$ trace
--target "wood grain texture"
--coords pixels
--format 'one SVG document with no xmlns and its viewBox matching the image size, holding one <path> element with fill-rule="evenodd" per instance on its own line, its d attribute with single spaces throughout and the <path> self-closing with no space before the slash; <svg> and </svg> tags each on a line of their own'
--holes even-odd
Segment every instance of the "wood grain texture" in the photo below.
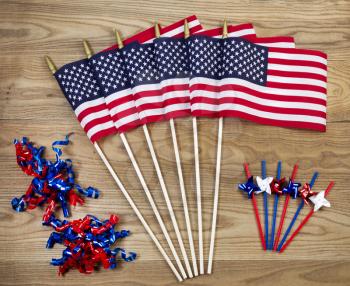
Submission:
<svg viewBox="0 0 350 286">
<path fill-rule="evenodd" d="M 224 119 L 223 155 L 214 274 L 185 281 L 191 285 L 292 285 L 349 285 L 350 249 L 350 200 L 348 183 L 350 163 L 350 1 L 301 0 L 281 1 L 274 0 L 228 1 L 129 1 L 123 0 L 87 1 L 1 0 L 0 5 L 0 254 L 0 285 L 98 285 L 124 282 L 133 285 L 176 285 L 175 279 L 121 194 L 85 135 L 43 61 L 43 56 L 48 53 L 59 65 L 84 57 L 81 39 L 89 39 L 96 52 L 113 43 L 112 27 L 118 26 L 125 37 L 149 27 L 156 19 L 165 25 L 195 12 L 204 26 L 209 28 L 221 24 L 224 17 L 233 23 L 254 22 L 258 36 L 293 35 L 298 47 L 320 49 L 329 55 L 328 106 L 328 124 L 326 133 L 262 126 L 236 119 Z M 136 263 L 121 264 L 121 268 L 113 271 L 101 271 L 85 277 L 73 271 L 63 278 L 56 277 L 56 268 L 49 266 L 50 258 L 59 256 L 62 248 L 44 249 L 50 230 L 40 225 L 41 210 L 18 214 L 11 210 L 10 198 L 22 194 L 30 181 L 16 166 L 12 140 L 25 135 L 38 144 L 47 146 L 73 130 L 72 144 L 64 149 L 64 155 L 74 161 L 78 182 L 85 186 L 92 185 L 103 191 L 100 200 L 87 200 L 85 207 L 75 207 L 73 219 L 91 213 L 103 217 L 115 212 L 121 216 L 120 228 L 129 228 L 133 234 L 120 244 L 139 253 Z M 248 161 L 253 174 L 259 173 L 261 159 L 266 159 L 268 174 L 275 174 L 277 159 L 283 160 L 283 175 L 288 176 L 295 161 L 300 163 L 298 178 L 302 181 L 310 180 L 314 170 L 321 172 L 314 188 L 319 191 L 325 188 L 330 180 L 335 180 L 336 184 L 329 196 L 333 208 L 318 212 L 284 254 L 265 253 L 261 250 L 250 202 L 237 191 L 237 185 L 244 177 L 242 162 Z M 201 118 L 199 122 L 200 162 L 203 194 L 205 258 L 208 254 L 216 152 L 217 120 Z M 185 242 L 189 253 L 169 124 L 163 122 L 150 125 L 150 130 Z M 115 136 L 101 142 L 103 149 L 164 246 L 166 245 L 119 138 Z M 197 239 L 196 226 L 195 183 L 193 161 L 192 125 L 190 119 L 177 119 L 176 123 L 195 243 Z M 170 226 L 170 221 L 142 131 L 138 129 L 130 132 L 127 136 L 163 217 Z M 291 219 L 297 204 L 291 201 L 286 223 Z M 53 159 L 54 155 L 49 148 L 45 155 Z M 171 236 L 175 239 L 174 231 L 169 227 Z M 262 201 L 259 197 L 259 206 L 262 211 Z"/>
</svg>

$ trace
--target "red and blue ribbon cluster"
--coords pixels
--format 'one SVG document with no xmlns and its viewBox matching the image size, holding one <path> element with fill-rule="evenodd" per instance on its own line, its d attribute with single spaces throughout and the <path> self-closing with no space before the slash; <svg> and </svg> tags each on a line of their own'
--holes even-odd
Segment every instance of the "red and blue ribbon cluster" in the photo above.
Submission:
<svg viewBox="0 0 350 286">
<path fill-rule="evenodd" d="M 56 232 L 52 232 L 47 242 L 47 248 L 52 248 L 57 243 L 62 244 L 66 247 L 62 253 L 62 257 L 58 259 L 52 259 L 51 264 L 59 267 L 58 274 L 65 274 L 69 269 L 77 269 L 80 273 L 91 274 L 100 264 L 106 269 L 114 269 L 117 265 L 116 257 L 120 256 L 125 262 L 130 262 L 136 259 L 136 253 L 132 252 L 127 254 L 124 249 L 118 247 L 111 250 L 112 245 L 118 240 L 130 235 L 128 230 L 117 231 L 113 230 L 120 219 L 115 215 L 111 215 L 108 220 L 102 221 L 92 215 L 88 215 L 81 219 L 74 220 L 70 222 L 65 220 L 61 221 L 53 215 L 45 224 L 53 227 Z"/>
<path fill-rule="evenodd" d="M 75 182 L 72 161 L 68 159 L 65 160 L 61 159 L 62 151 L 58 146 L 67 145 L 69 144 L 68 134 L 64 140 L 60 141 L 56 141 L 52 143 L 52 148 L 56 154 L 56 161 L 54 162 L 43 158 L 43 152 L 45 148 L 42 146 L 38 148 L 33 145 L 25 136 L 22 141 L 14 140 L 17 162 L 25 174 L 34 177 L 29 186 L 25 194 L 18 198 L 13 198 L 11 202 L 13 209 L 19 212 L 25 211 L 27 209 L 33 209 L 45 205 L 47 206 L 43 217 L 43 221 L 47 221 L 55 211 L 56 207 L 61 206 L 65 218 L 69 216 L 69 212 L 68 205 L 76 206 L 77 203 L 81 205 L 85 202 L 82 196 L 93 198 L 98 198 L 100 192 L 96 189 L 91 187 L 84 189 Z"/>
<path fill-rule="evenodd" d="M 13 198 L 11 202 L 13 209 L 20 212 L 46 205 L 46 209 L 41 223 L 54 229 L 47 242 L 47 248 L 52 248 L 58 242 L 66 247 L 62 253 L 62 257 L 58 259 L 52 259 L 51 264 L 59 267 L 58 274 L 64 274 L 70 269 L 77 269 L 82 273 L 91 274 L 100 264 L 106 269 L 114 269 L 117 265 L 116 259 L 120 256 L 125 262 L 135 261 L 136 253 L 131 252 L 127 254 L 123 248 L 111 248 L 119 239 L 129 236 L 129 231 L 123 230 L 119 232 L 114 229 L 120 218 L 112 214 L 108 220 L 102 221 L 92 215 L 88 215 L 83 218 L 70 221 L 57 219 L 55 215 L 55 210 L 59 205 L 62 209 L 64 217 L 69 217 L 68 205 L 84 204 L 83 196 L 94 198 L 98 198 L 99 192 L 95 188 L 89 187 L 85 189 L 75 183 L 72 161 L 68 159 L 61 159 L 62 151 L 58 146 L 69 145 L 68 135 L 65 140 L 52 142 L 52 148 L 56 154 L 56 161 L 53 162 L 43 158 L 44 147 L 37 148 L 24 136 L 22 141 L 14 140 L 17 162 L 25 174 L 34 177 L 25 194 L 18 198 Z"/>
</svg>

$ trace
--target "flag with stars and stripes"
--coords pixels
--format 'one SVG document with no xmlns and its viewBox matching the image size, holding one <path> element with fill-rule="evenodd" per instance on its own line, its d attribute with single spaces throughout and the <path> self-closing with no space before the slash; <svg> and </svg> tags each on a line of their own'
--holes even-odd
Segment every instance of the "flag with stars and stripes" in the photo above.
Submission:
<svg viewBox="0 0 350 286">
<path fill-rule="evenodd" d="M 252 24 L 247 23 L 235 26 L 228 26 L 228 38 L 235 37 L 240 37 L 248 40 L 255 44 L 256 44 L 268 47 L 295 48 L 294 38 L 285 36 L 272 37 L 268 37 L 258 38 L 255 33 L 251 33 L 254 31 Z M 219 103 L 217 99 L 221 96 L 217 93 L 211 93 L 207 94 L 205 90 L 202 92 L 199 90 L 191 93 L 191 109 L 192 113 L 196 116 L 204 116 L 219 117 L 221 116 L 219 112 L 220 110 L 218 106 Z M 195 34 L 198 36 L 205 36 L 209 35 L 213 37 L 218 39 L 222 38 L 223 28 L 222 27 L 213 29 L 208 33 L 200 32 Z"/>
<path fill-rule="evenodd" d="M 59 84 L 66 98 L 70 104 L 75 114 L 84 130 L 91 141 L 94 142 L 105 136 L 113 134 L 117 132 L 107 107 L 103 96 L 91 69 L 88 59 L 83 59 L 63 66 L 55 73 L 55 77 Z"/>
<path fill-rule="evenodd" d="M 101 52 L 93 56 L 90 60 L 91 65 L 98 83 L 101 88 L 101 93 L 104 95 L 107 106 L 114 123 L 120 133 L 124 132 L 141 125 L 141 123 L 135 105 L 131 88 L 129 77 L 125 69 L 125 63 L 120 50 L 113 50 L 111 51 Z"/>
<path fill-rule="evenodd" d="M 200 97 L 197 104 L 201 107 L 197 110 L 193 105 L 194 114 L 201 115 L 209 115 L 237 117 L 263 124 L 288 127 L 311 129 L 321 131 L 326 131 L 326 97 L 327 57 L 323 52 L 309 50 L 274 47 L 264 47 L 243 39 L 235 38 L 215 40 L 205 37 L 193 36 L 190 40 L 190 60 L 191 72 L 190 89 L 194 96 Z M 212 52 L 207 52 L 211 49 L 215 49 L 214 53 L 221 56 L 220 61 L 212 58 Z M 198 64 L 199 57 L 202 64 Z"/>
<path fill-rule="evenodd" d="M 152 100 L 163 100 L 163 111 L 166 118 L 173 118 L 191 115 L 190 95 L 189 90 L 189 76 L 188 53 L 187 40 L 180 38 L 169 38 L 161 35 L 161 38 L 154 40 L 155 58 L 157 63 L 157 67 L 159 72 L 161 97 L 157 97 Z M 229 36 L 255 36 L 255 32 L 253 26 L 250 24 L 243 24 L 236 26 L 228 26 Z M 217 38 L 222 36 L 222 28 L 215 28 L 209 30 L 201 31 L 194 34 L 198 34 Z"/>
<path fill-rule="evenodd" d="M 109 110 L 118 132 L 124 132 L 143 124 L 140 120 L 139 115 L 136 108 L 128 74 L 126 72 L 124 59 L 120 51 L 116 45 L 108 49 L 93 56 L 90 60 L 91 65 L 98 83 L 101 88 L 101 92 L 104 96 Z M 128 44 L 134 42 L 142 43 L 152 41 L 155 37 L 155 31 L 153 27 L 124 40 L 124 44 Z M 184 19 L 182 20 L 162 28 L 162 31 L 169 36 L 181 36 L 184 30 L 183 25 Z M 203 29 L 195 15 L 186 18 L 189 23 L 191 31 L 195 32 Z"/>
<path fill-rule="evenodd" d="M 167 119 L 191 115 L 188 79 L 189 79 L 188 54 L 186 40 L 177 38 L 159 38 L 154 41 L 154 45 L 156 66 L 158 71 L 160 97 L 154 99 L 161 101 L 163 105 L 163 111 L 164 115 Z"/>
<path fill-rule="evenodd" d="M 122 51 L 125 61 L 125 66 L 129 76 L 135 103 L 140 119 L 143 124 L 164 120 L 164 107 L 162 97 L 162 93 L 159 87 L 159 77 L 158 70 L 156 65 L 154 47 L 154 43 L 144 44 L 140 44 L 135 42 L 124 47 Z"/>
</svg>

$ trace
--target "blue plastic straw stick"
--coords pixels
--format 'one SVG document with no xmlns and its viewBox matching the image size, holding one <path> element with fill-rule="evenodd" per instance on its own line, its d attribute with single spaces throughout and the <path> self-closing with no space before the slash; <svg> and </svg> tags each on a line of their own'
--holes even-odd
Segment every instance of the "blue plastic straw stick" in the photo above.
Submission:
<svg viewBox="0 0 350 286">
<path fill-rule="evenodd" d="M 280 251 L 289 234 L 293 227 L 297 219 L 300 212 L 304 205 L 304 200 L 301 200 L 301 201 L 296 212 L 295 212 L 294 216 L 287 229 L 277 249 L 277 251 Z M 312 188 L 318 176 L 318 172 L 315 172 L 310 182 L 310 188 Z"/>
<path fill-rule="evenodd" d="M 275 194 L 274 203 L 273 216 L 271 234 L 270 244 L 268 248 L 269 250 L 273 250 L 275 231 L 276 221 L 277 215 L 278 203 L 279 199 L 279 195 L 277 193 Z M 278 161 L 277 170 L 277 174 L 276 179 L 279 180 L 280 180 L 281 176 L 282 166 L 282 162 L 280 161 Z"/>
<path fill-rule="evenodd" d="M 269 229 L 268 224 L 268 196 L 267 192 L 264 192 L 264 205 L 265 223 L 265 237 L 266 249 L 267 249 L 269 244 L 268 243 L 268 239 L 269 235 L 268 233 Z M 264 159 L 262 162 L 261 168 L 262 166 L 262 179 L 265 179 L 266 177 L 266 162 Z"/>
</svg>

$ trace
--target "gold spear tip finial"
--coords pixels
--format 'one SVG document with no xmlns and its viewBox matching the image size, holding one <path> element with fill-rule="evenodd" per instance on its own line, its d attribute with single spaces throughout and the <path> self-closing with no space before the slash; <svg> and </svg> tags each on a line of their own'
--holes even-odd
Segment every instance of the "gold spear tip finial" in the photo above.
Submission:
<svg viewBox="0 0 350 286">
<path fill-rule="evenodd" d="M 114 29 L 114 33 L 116 41 L 117 44 L 119 49 L 123 48 L 124 46 L 122 39 L 119 32 L 115 27 Z"/>
<path fill-rule="evenodd" d="M 184 36 L 185 40 L 186 38 L 190 37 L 190 31 L 187 19 L 185 19 L 184 22 Z"/>
<path fill-rule="evenodd" d="M 93 53 L 90 45 L 88 41 L 84 39 L 83 41 L 84 49 L 88 59 L 92 57 Z"/>
<path fill-rule="evenodd" d="M 54 74 L 55 74 L 57 70 L 57 69 L 54 63 L 50 57 L 49 56 L 45 56 L 45 60 L 49 68 L 53 75 Z"/>
<path fill-rule="evenodd" d="M 155 22 L 155 26 L 154 24 L 155 30 L 155 34 L 156 38 L 159 38 L 160 36 L 160 30 L 158 22 Z"/>
<path fill-rule="evenodd" d="M 223 38 L 227 38 L 228 36 L 228 31 L 227 22 L 225 18 L 223 26 Z"/>
</svg>

